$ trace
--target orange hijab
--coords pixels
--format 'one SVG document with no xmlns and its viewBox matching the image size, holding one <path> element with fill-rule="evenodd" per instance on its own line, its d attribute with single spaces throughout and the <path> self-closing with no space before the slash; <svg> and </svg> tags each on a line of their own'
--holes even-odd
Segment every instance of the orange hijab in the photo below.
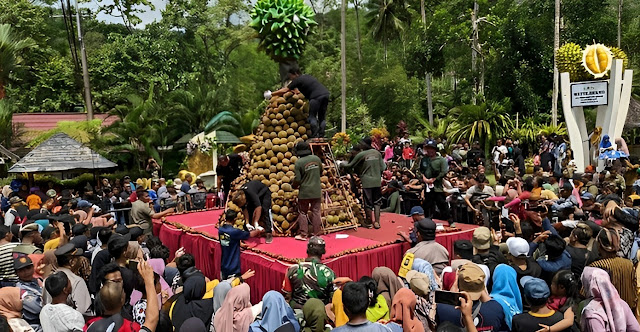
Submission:
<svg viewBox="0 0 640 332">
<path fill-rule="evenodd" d="M 16 287 L 2 287 L 0 290 L 0 314 L 9 319 L 18 318 L 22 318 L 22 303 L 20 295 L 20 288 Z"/>
<path fill-rule="evenodd" d="M 416 301 L 416 295 L 410 290 L 406 288 L 402 288 L 396 292 L 391 309 L 391 322 L 394 322 L 402 326 L 404 332 L 425 332 L 424 327 L 420 321 L 420 320 L 415 317 Z"/>
</svg>

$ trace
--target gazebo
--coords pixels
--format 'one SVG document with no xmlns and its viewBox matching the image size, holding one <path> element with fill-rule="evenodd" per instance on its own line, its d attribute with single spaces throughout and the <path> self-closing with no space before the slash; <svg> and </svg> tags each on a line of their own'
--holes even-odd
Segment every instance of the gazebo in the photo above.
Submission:
<svg viewBox="0 0 640 332">
<path fill-rule="evenodd" d="M 96 170 L 117 167 L 117 164 L 110 161 L 91 149 L 82 144 L 64 133 L 57 133 L 39 145 L 11 167 L 8 172 L 13 173 L 27 173 L 31 182 L 33 173 L 46 173 L 64 179 L 72 177 L 76 175 L 80 172 L 87 171 L 95 172 Z"/>
</svg>

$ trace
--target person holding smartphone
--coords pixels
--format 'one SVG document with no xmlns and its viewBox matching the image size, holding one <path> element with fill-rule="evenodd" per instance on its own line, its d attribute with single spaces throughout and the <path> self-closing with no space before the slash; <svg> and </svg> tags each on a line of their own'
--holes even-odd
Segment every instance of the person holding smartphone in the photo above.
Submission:
<svg viewBox="0 0 640 332">
<path fill-rule="evenodd" d="M 503 310 L 500 304 L 489 296 L 485 287 L 485 273 L 479 266 L 473 263 L 468 263 L 460 267 L 458 271 L 457 287 L 452 287 L 467 294 L 455 293 L 451 295 L 458 299 L 457 304 L 438 303 L 438 300 L 443 299 L 451 298 L 451 296 L 436 296 L 437 307 L 436 308 L 436 320 L 439 326 L 448 323 L 455 326 L 464 327 L 470 322 L 474 323 L 476 329 L 484 331 L 507 331 L 508 328 L 506 324 Z M 460 308 L 461 304 L 466 313 L 468 310 L 468 300 L 472 301 L 471 312 L 471 317 L 464 315 Z M 465 300 L 459 300 L 460 296 Z"/>
</svg>

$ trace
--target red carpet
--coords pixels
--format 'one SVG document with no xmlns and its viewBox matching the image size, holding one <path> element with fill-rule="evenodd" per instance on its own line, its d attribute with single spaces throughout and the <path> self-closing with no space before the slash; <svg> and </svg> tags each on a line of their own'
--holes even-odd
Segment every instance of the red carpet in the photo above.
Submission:
<svg viewBox="0 0 640 332">
<path fill-rule="evenodd" d="M 381 230 L 363 228 L 324 235 L 327 252 L 322 260 L 340 276 L 346 276 L 355 280 L 370 273 L 376 266 L 386 266 L 396 271 L 399 267 L 403 253 L 411 246 L 407 243 L 401 242 L 397 233 L 401 231 L 408 232 L 412 226 L 411 217 L 383 212 L 381 219 Z M 157 222 L 154 226 L 154 233 L 158 234 L 163 243 L 168 246 L 172 253 L 180 247 L 185 247 L 186 251 L 194 254 L 197 266 L 210 278 L 219 278 L 220 245 L 217 239 L 216 225 L 223 210 L 211 210 L 167 217 L 164 224 Z M 295 261 L 306 257 L 306 242 L 296 240 L 290 237 L 276 237 L 272 244 L 266 244 L 264 238 L 247 240 L 248 248 L 242 251 L 241 262 L 243 271 L 250 268 L 256 271 L 256 276 L 248 281 L 252 289 L 252 301 L 259 301 L 261 296 L 269 290 L 280 290 L 285 272 Z M 436 241 L 452 252 L 454 240 L 471 238 L 476 225 L 456 224 L 461 231 L 437 234 Z M 336 238 L 337 235 L 347 235 L 347 238 Z"/>
</svg>

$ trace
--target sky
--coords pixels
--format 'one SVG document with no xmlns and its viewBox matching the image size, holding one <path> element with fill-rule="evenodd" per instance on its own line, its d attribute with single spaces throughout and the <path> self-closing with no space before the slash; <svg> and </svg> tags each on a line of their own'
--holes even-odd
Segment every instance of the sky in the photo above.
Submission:
<svg viewBox="0 0 640 332">
<path fill-rule="evenodd" d="M 157 21 L 161 20 L 161 11 L 165 8 L 167 0 L 149 0 L 155 6 L 155 10 L 151 11 L 147 6 L 145 12 L 137 14 L 139 18 L 143 21 L 141 24 L 136 27 L 143 28 L 147 24 Z M 99 13 L 96 19 L 103 21 L 111 23 L 122 23 L 122 19 L 119 17 L 115 17 L 108 15 L 104 13 Z M 91 0 L 90 2 L 84 3 L 80 3 L 80 7 L 90 8 L 92 12 L 96 12 L 99 6 L 98 0 Z M 110 0 L 103 0 L 104 3 L 109 3 Z"/>
</svg>

